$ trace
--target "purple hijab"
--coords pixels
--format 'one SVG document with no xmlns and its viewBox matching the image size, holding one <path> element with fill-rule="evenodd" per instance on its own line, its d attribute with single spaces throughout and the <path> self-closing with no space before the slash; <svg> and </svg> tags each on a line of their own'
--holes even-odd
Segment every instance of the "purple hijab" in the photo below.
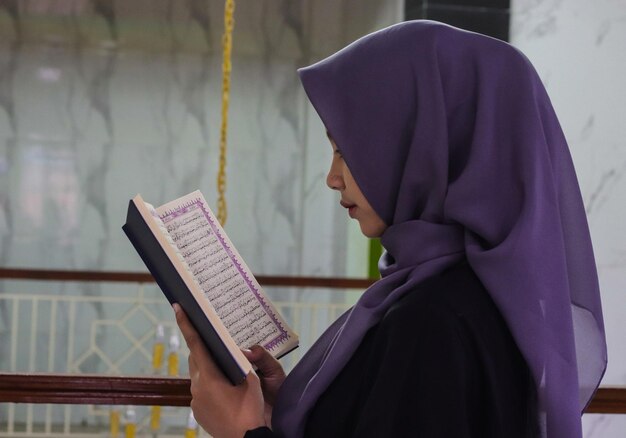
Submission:
<svg viewBox="0 0 626 438">
<path fill-rule="evenodd" d="M 382 279 L 366 290 L 355 306 L 327 330 L 291 373 L 281 389 L 274 411 L 273 424 L 275 431 L 287 437 L 302 437 L 309 411 L 354 353 L 367 330 L 379 322 L 391 305 L 423 281 L 466 258 L 502 314 L 535 379 L 538 398 L 538 418 L 544 438 L 581 438 L 581 413 L 598 386 L 606 366 L 606 347 L 596 268 L 582 200 L 567 144 L 545 89 L 530 62 L 516 49 L 501 41 L 431 21 L 413 21 L 395 25 L 362 38 L 332 56 L 298 72 L 307 95 L 338 146 L 360 189 L 389 227 L 381 237 L 385 251 L 379 263 Z"/>
</svg>

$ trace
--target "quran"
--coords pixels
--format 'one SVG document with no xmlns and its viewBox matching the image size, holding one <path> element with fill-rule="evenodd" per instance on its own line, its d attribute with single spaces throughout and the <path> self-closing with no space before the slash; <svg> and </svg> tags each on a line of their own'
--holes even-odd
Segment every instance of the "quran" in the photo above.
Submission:
<svg viewBox="0 0 626 438">
<path fill-rule="evenodd" d="M 298 346 L 298 337 L 289 327 L 268 298 L 215 217 L 200 191 L 196 191 L 156 208 L 144 201 L 139 194 L 129 201 L 126 223 L 122 228 L 170 303 L 179 303 L 196 329 L 219 368 L 233 384 L 242 383 L 253 367 L 239 349 L 261 344 L 277 359 Z"/>
</svg>

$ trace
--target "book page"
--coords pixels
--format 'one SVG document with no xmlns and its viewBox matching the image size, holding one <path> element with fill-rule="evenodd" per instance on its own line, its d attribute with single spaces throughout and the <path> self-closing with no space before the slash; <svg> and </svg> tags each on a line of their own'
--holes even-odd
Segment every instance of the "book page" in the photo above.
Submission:
<svg viewBox="0 0 626 438">
<path fill-rule="evenodd" d="M 164 223 L 160 217 L 157 211 L 152 204 L 150 204 L 144 201 L 145 206 L 147 207 L 152 217 L 165 238 L 167 242 L 171 246 L 175 253 L 178 259 L 185 268 L 190 272 L 192 271 L 187 264 L 178 247 L 172 238 Z"/>
<path fill-rule="evenodd" d="M 192 311 L 188 315 L 197 326 L 207 330 L 200 335 L 206 345 L 215 355 L 215 359 L 233 384 L 240 383 L 252 370 L 252 365 L 245 357 L 204 294 L 158 215 L 155 209 L 138 194 L 130 201 L 126 223 L 122 227 L 169 301 L 173 302 L 179 300 L 186 310 Z M 198 305 L 193 305 L 190 301 L 194 301 Z"/>
<path fill-rule="evenodd" d="M 274 309 L 249 270 L 226 235 L 208 206 L 201 193 L 198 191 L 156 209 L 165 227 L 206 297 L 210 302 L 232 337 L 241 348 L 246 348 L 256 344 L 262 345 L 274 354 L 281 351 L 283 346 L 294 343 L 289 341 L 298 340 Z"/>
</svg>

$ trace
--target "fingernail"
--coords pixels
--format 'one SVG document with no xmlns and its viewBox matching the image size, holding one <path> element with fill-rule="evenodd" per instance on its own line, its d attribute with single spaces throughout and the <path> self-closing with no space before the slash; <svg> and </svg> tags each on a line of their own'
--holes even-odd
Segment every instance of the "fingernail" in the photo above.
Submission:
<svg viewBox="0 0 626 438">
<path fill-rule="evenodd" d="M 251 354 L 252 352 L 253 351 L 247 348 L 243 348 L 242 350 L 244 353 Z"/>
<path fill-rule="evenodd" d="M 176 315 L 181 309 L 180 305 L 177 303 L 173 303 L 172 306 L 173 309 L 175 313 Z"/>
</svg>

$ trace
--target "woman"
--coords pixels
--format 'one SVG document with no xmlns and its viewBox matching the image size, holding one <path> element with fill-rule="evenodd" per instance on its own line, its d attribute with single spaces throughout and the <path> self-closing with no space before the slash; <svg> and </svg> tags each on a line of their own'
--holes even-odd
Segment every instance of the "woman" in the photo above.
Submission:
<svg viewBox="0 0 626 438">
<path fill-rule="evenodd" d="M 369 288 L 350 311 L 337 320 L 307 353 L 285 381 L 280 365 L 259 348 L 245 353 L 260 369 L 261 380 L 252 375 L 242 387 L 229 387 L 198 342 L 182 311 L 176 317 L 190 347 L 193 409 L 202 426 L 215 436 L 287 436 L 545 437 L 554 438 L 582 437 L 580 415 L 596 389 L 606 366 L 606 350 L 596 271 L 584 210 L 567 145 L 542 83 L 526 57 L 504 42 L 434 22 L 417 21 L 398 24 L 362 38 L 331 57 L 299 71 L 304 88 L 327 129 L 335 152 L 327 183 L 341 194 L 341 201 L 369 237 L 379 236 L 386 250 L 379 263 L 382 279 Z"/>
</svg>

